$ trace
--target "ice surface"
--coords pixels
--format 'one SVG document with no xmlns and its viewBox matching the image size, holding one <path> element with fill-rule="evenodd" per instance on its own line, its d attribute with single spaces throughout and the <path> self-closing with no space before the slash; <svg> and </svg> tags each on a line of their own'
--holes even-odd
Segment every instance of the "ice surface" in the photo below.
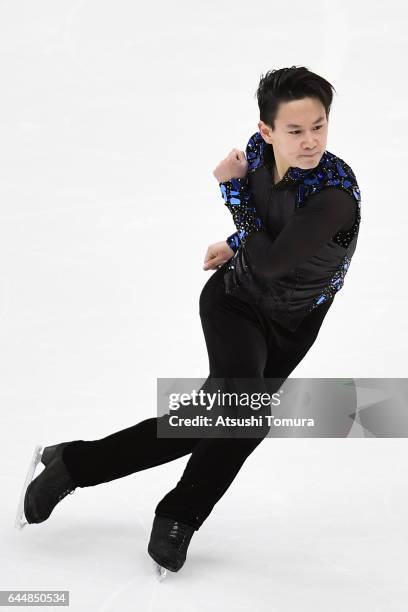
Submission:
<svg viewBox="0 0 408 612">
<path fill-rule="evenodd" d="M 159 583 L 146 551 L 156 504 L 181 476 L 186 458 L 100 486 L 80 489 L 60 502 L 47 522 L 17 530 L 12 527 L 23 480 L 35 443 L 49 445 L 72 439 L 97 439 L 156 414 L 156 377 L 207 376 L 208 360 L 198 314 L 200 289 L 212 273 L 201 270 L 207 246 L 230 235 L 234 229 L 211 172 L 233 147 L 243 148 L 257 128 L 258 110 L 254 95 L 261 73 L 280 66 L 305 65 L 328 78 L 338 90 L 332 109 L 328 148 L 354 168 L 362 194 L 362 222 L 358 247 L 345 283 L 312 349 L 293 376 L 397 377 L 406 375 L 407 298 L 405 257 L 402 253 L 408 222 L 404 182 L 406 83 L 401 78 L 399 58 L 407 55 L 405 4 L 388 2 L 386 12 L 352 2 L 275 4 L 268 2 L 110 2 L 93 0 L 28 2 L 19 0 L 0 4 L 0 165 L 0 445 L 2 456 L 1 589 L 69 590 L 72 612 L 244 610 L 287 612 L 396 612 L 406 608 L 407 472 L 408 456 L 404 439 L 265 440 L 246 461 L 234 483 L 192 540 L 185 566 Z"/>
</svg>

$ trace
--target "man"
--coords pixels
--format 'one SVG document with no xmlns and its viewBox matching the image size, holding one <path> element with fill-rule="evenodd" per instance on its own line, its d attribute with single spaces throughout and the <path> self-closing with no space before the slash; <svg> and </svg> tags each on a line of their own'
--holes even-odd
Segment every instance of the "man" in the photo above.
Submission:
<svg viewBox="0 0 408 612">
<path fill-rule="evenodd" d="M 328 115 L 324 106 L 318 98 L 307 97 L 281 103 L 272 127 L 263 121 L 258 122 L 259 133 L 251 137 L 247 149 L 247 156 L 255 146 L 259 146 L 251 176 L 247 180 L 248 163 L 243 152 L 235 149 L 214 169 L 214 175 L 220 183 L 225 201 L 239 229 L 225 241 L 210 246 L 205 257 L 204 269 L 214 269 L 225 263 L 236 253 L 241 242 L 246 243 L 261 276 L 273 281 L 283 277 L 299 263 L 316 254 L 323 245 L 333 239 L 341 247 L 349 247 L 348 257 L 339 250 L 346 264 L 338 275 L 344 277 L 356 245 L 360 219 L 360 192 L 351 168 L 336 156 L 325 153 L 328 131 Z M 321 181 L 319 196 L 314 197 L 307 206 L 299 208 L 292 186 L 300 182 L 288 175 L 290 168 L 303 170 L 303 177 L 313 176 L 312 171 L 320 172 L 319 166 L 323 157 L 328 161 L 342 164 L 343 181 L 327 180 Z M 330 287 L 319 303 L 332 296 L 341 288 L 342 282 Z M 227 190 L 231 191 L 231 178 L 240 193 L 234 192 L 233 204 L 226 194 Z M 263 233 L 249 240 L 250 236 L 266 227 L 269 231 L 268 237 Z M 249 190 L 253 195 L 251 207 L 246 205 Z M 328 192 L 328 187 L 335 186 L 335 191 Z"/>
<path fill-rule="evenodd" d="M 353 170 L 342 160 L 326 150 L 329 113 L 332 99 L 331 85 L 323 78 L 303 68 L 292 67 L 270 72 L 261 79 L 257 92 L 260 112 L 259 131 L 250 138 L 245 154 L 235 149 L 214 170 L 225 203 L 232 215 L 237 231 L 225 241 L 210 245 L 205 256 L 204 269 L 218 269 L 205 284 L 200 296 L 200 315 L 208 353 L 210 374 L 204 386 L 209 385 L 213 379 L 239 380 L 247 378 L 285 380 L 310 349 L 337 292 L 341 287 L 356 245 L 360 219 L 360 194 Z M 181 478 L 157 505 L 148 550 L 159 565 L 177 572 L 184 564 L 191 537 L 201 526 L 233 481 L 247 458 L 263 438 L 157 438 L 157 418 L 151 418 L 99 440 L 66 442 L 44 448 L 41 460 L 47 468 L 28 485 L 24 497 L 24 512 L 29 523 L 40 523 L 47 519 L 59 501 L 78 487 L 93 486 L 191 454 Z"/>
</svg>

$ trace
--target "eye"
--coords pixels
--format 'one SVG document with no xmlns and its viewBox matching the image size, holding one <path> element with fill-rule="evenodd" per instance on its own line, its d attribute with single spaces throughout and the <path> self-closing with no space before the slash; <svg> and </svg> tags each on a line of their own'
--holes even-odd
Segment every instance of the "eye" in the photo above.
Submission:
<svg viewBox="0 0 408 612">
<path fill-rule="evenodd" d="M 300 132 L 300 130 L 297 130 L 293 131 L 289 132 L 289 133 L 294 134 L 296 134 Z M 318 126 L 316 126 L 315 129 L 319 129 L 324 126 L 320 125 Z"/>
</svg>

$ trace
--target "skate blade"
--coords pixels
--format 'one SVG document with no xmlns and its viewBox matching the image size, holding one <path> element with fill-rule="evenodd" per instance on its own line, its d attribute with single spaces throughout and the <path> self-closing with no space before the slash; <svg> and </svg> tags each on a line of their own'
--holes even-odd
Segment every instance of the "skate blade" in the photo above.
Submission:
<svg viewBox="0 0 408 612">
<path fill-rule="evenodd" d="M 167 569 L 161 566 L 157 563 L 154 560 L 153 562 L 155 567 L 156 575 L 159 581 L 160 582 L 164 580 L 167 574 Z"/>
<path fill-rule="evenodd" d="M 16 516 L 14 526 L 20 530 L 29 523 L 25 520 L 24 511 L 24 503 L 25 495 L 27 488 L 31 482 L 33 478 L 34 473 L 38 464 L 41 460 L 42 453 L 44 448 L 38 444 L 35 448 L 27 473 L 23 487 L 21 493 Z"/>
</svg>

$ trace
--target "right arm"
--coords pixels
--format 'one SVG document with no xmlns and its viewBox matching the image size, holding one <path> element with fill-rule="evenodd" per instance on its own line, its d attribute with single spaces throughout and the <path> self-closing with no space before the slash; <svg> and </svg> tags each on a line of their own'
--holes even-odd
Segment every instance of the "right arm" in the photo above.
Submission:
<svg viewBox="0 0 408 612">
<path fill-rule="evenodd" d="M 224 202 L 229 211 L 231 212 L 237 231 L 228 238 L 227 242 L 232 249 L 236 252 L 242 240 L 250 234 L 263 228 L 263 224 L 260 218 L 256 214 L 256 209 L 251 202 L 251 196 L 247 178 L 243 177 L 241 178 L 232 178 L 219 184 Z"/>
</svg>

